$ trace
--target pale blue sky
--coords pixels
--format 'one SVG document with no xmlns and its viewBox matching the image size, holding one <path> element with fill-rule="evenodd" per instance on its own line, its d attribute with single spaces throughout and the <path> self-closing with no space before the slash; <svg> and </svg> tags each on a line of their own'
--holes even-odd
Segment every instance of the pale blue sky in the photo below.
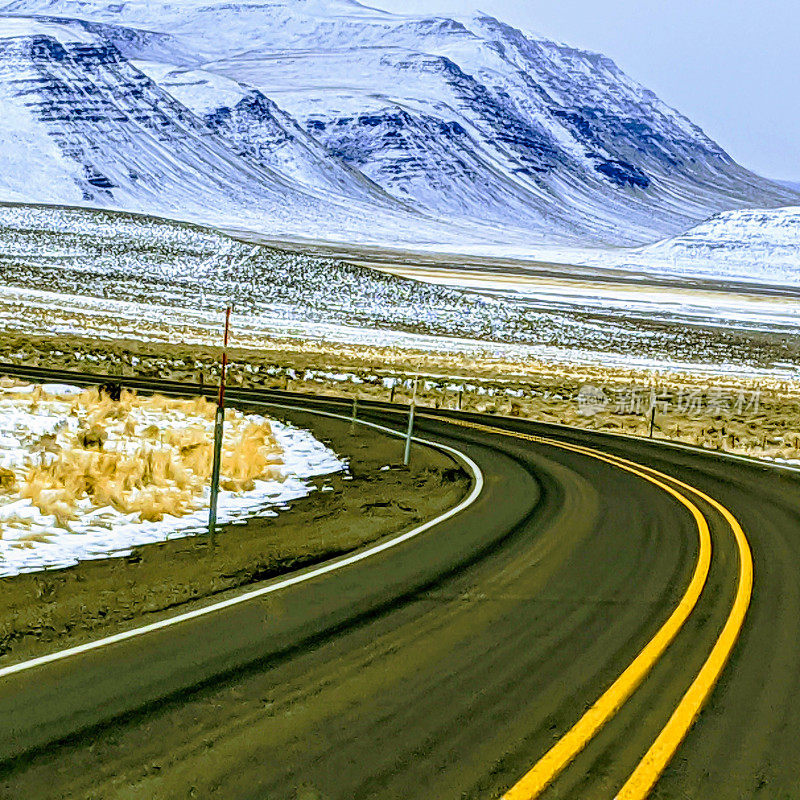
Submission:
<svg viewBox="0 0 800 800">
<path fill-rule="evenodd" d="M 365 4 L 401 13 L 465 13 L 477 8 L 525 30 L 531 30 L 571 44 L 606 53 L 636 79 L 653 89 L 663 100 L 686 114 L 742 164 L 771 178 L 800 181 L 800 0 L 362 0 Z"/>
</svg>

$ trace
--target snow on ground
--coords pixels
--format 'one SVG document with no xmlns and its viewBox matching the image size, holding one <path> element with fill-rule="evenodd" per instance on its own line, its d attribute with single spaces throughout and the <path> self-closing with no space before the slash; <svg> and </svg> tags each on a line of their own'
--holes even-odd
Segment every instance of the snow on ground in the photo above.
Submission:
<svg viewBox="0 0 800 800">
<path fill-rule="evenodd" d="M 800 366 L 788 361 L 754 364 L 744 363 L 735 354 L 723 355 L 716 351 L 700 354 L 652 344 L 652 334 L 621 326 L 610 320 L 596 323 L 585 322 L 575 326 L 581 337 L 571 337 L 564 345 L 527 342 L 503 342 L 469 337 L 435 335 L 355 325 L 289 320 L 266 316 L 253 317 L 236 315 L 234 321 L 237 345 L 256 350 L 266 347 L 277 337 L 298 341 L 335 343 L 351 347 L 383 347 L 423 352 L 511 359 L 534 359 L 546 364 L 599 365 L 636 369 L 655 369 L 667 372 L 696 372 L 712 375 L 766 375 L 795 379 L 800 373 Z M 214 345 L 220 341 L 220 320 L 194 310 L 14 289 L 5 288 L 0 291 L 0 331 L 17 332 L 21 330 L 36 335 L 64 335 L 93 336 L 104 340 L 131 339 L 147 342 L 170 342 L 177 336 L 186 345 Z M 14 324 L 6 325 L 3 319 L 14 319 Z"/>
<path fill-rule="evenodd" d="M 79 561 L 128 555 L 135 546 L 200 534 L 207 530 L 209 493 L 207 486 L 190 498 L 181 516 L 124 512 L 108 505 L 98 507 L 87 495 L 77 500 L 74 518 L 44 513 L 22 490 L 35 467 L 52 463 L 61 447 L 75 435 L 84 419 L 75 412 L 75 399 L 84 391 L 76 387 L 56 385 L 35 386 L 16 383 L 0 387 L 0 577 L 73 565 Z M 288 501 L 308 495 L 313 490 L 309 478 L 341 471 L 346 466 L 331 450 L 316 440 L 310 432 L 256 415 L 245 415 L 229 409 L 225 443 L 227 449 L 236 433 L 252 425 L 268 427 L 279 455 L 266 473 L 270 479 L 256 479 L 249 491 L 220 491 L 218 518 L 220 523 L 241 521 L 254 516 L 274 516 Z M 128 439 L 117 429 L 109 427 L 109 437 L 102 452 L 136 454 L 146 430 L 152 438 L 154 426 L 160 433 L 163 450 L 165 432 L 203 428 L 210 440 L 214 426 L 207 415 L 193 414 L 178 404 L 159 413 L 146 407 L 133 409 L 129 417 L 136 425 Z"/>
<path fill-rule="evenodd" d="M 662 286 L 642 269 L 608 281 L 604 269 L 530 267 L 500 259 L 486 263 L 484 272 L 449 256 L 424 267 L 415 265 L 413 254 L 398 253 L 398 266 L 382 267 L 397 274 L 362 268 L 332 258 L 275 250 L 266 245 L 245 243 L 212 229 L 108 212 L 0 205 L 0 331 L 50 336 L 70 335 L 194 344 L 218 344 L 222 307 L 234 303 L 236 344 L 257 350 L 276 338 L 457 353 L 477 353 L 554 362 L 646 364 L 668 370 L 718 363 L 720 372 L 797 372 L 782 338 L 792 331 L 800 302 L 796 293 L 757 292 L 678 277 Z M 771 337 L 768 351 L 756 340 L 740 338 L 751 331 Z M 651 322 L 665 325 L 654 332 Z M 401 280 L 398 273 L 418 280 Z M 691 325 L 703 329 L 695 336 Z M 419 279 L 447 285 L 433 286 Z"/>
<path fill-rule="evenodd" d="M 639 281 L 613 283 L 603 279 L 603 274 L 584 280 L 501 272 L 456 270 L 447 268 L 421 269 L 414 267 L 391 267 L 390 273 L 456 289 L 463 289 L 514 301 L 541 312 L 601 312 L 613 316 L 727 328 L 738 327 L 750 330 L 783 331 L 795 332 L 800 302 L 796 294 L 763 294 L 728 291 L 710 287 L 699 289 L 678 282 L 665 288 L 657 284 Z"/>
</svg>

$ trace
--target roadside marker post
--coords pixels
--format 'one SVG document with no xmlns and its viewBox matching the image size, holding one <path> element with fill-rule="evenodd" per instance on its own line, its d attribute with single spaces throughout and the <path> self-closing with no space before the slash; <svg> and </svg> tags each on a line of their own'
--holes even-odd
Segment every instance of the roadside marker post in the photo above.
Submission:
<svg viewBox="0 0 800 800">
<path fill-rule="evenodd" d="M 352 411 L 352 417 L 351 421 L 353 428 L 355 425 L 357 420 L 358 408 L 358 397 L 354 396 L 353 400 Z"/>
<path fill-rule="evenodd" d="M 418 375 L 414 381 L 414 388 L 410 406 L 409 409 L 409 418 L 405 444 L 404 457 L 404 466 L 408 466 L 410 459 L 411 442 L 413 430 L 415 413 L 415 407 L 418 384 Z"/>
<path fill-rule="evenodd" d="M 226 374 L 228 359 L 228 348 L 230 325 L 230 320 L 232 308 L 228 306 L 226 310 L 224 342 L 221 366 L 221 373 L 217 407 L 215 419 L 213 459 L 210 493 L 209 522 L 209 535 L 213 538 L 215 533 L 221 468 L 221 459 L 224 425 L 224 400 L 226 380 Z"/>
<path fill-rule="evenodd" d="M 668 396 L 659 396 L 654 398 L 651 402 L 649 432 L 649 438 L 652 440 L 654 433 L 656 414 L 658 403 L 669 403 L 671 398 Z"/>
</svg>

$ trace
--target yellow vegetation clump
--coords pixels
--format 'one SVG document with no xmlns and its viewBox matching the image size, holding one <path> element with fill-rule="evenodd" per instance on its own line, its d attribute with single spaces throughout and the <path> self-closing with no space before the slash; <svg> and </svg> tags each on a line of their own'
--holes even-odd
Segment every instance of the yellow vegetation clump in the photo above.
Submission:
<svg viewBox="0 0 800 800">
<path fill-rule="evenodd" d="M 17 479 L 15 473 L 11 470 L 6 468 L 0 467 L 0 492 L 14 492 L 17 488 Z"/>
<path fill-rule="evenodd" d="M 233 491 L 247 491 L 252 489 L 255 480 L 263 477 L 274 464 L 279 463 L 279 450 L 268 425 L 250 424 L 232 446 L 225 448 L 222 460 L 223 488 Z"/>
<path fill-rule="evenodd" d="M 34 389 L 30 396 L 29 411 L 34 412 L 38 409 L 38 407 L 43 395 L 43 390 L 41 386 L 37 385 Z"/>
<path fill-rule="evenodd" d="M 165 488 L 147 487 L 130 499 L 128 506 L 129 512 L 138 512 L 142 520 L 154 522 L 162 520 L 166 515 L 178 517 L 186 513 L 192 501 L 192 492 Z"/>
<path fill-rule="evenodd" d="M 203 398 L 182 401 L 161 396 L 141 397 L 125 391 L 118 402 L 92 388 L 78 395 L 69 405 L 69 413 L 79 419 L 76 432 L 61 435 L 57 447 L 54 441 L 38 448 L 42 455 L 29 469 L 19 494 L 63 527 L 89 509 L 110 507 L 123 514 L 138 514 L 143 521 L 159 521 L 167 515 L 182 516 L 199 508 L 212 471 L 214 406 Z M 236 492 L 252 490 L 257 479 L 280 479 L 281 452 L 268 423 L 249 422 L 234 413 L 226 430 L 223 453 L 221 487 Z M 9 470 L 0 473 L 0 491 L 10 491 L 16 487 L 16 476 Z M 162 426 L 149 421 L 156 417 Z M 41 392 L 34 401 L 41 402 Z"/>
</svg>

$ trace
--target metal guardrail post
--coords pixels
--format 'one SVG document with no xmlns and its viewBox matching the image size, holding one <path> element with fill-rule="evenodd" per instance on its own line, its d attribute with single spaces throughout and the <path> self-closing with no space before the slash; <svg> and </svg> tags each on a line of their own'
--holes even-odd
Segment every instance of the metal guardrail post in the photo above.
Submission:
<svg viewBox="0 0 800 800">
<path fill-rule="evenodd" d="M 221 464 L 222 447 L 224 428 L 224 405 L 226 374 L 228 359 L 228 349 L 231 309 L 229 305 L 226 310 L 224 343 L 222 357 L 220 383 L 215 420 L 213 457 L 210 493 L 209 520 L 209 535 L 213 538 L 215 534 L 216 525 Z"/>
<path fill-rule="evenodd" d="M 416 398 L 418 383 L 418 377 L 415 377 L 413 394 L 409 410 L 409 418 L 405 444 L 404 457 L 404 466 L 409 466 L 410 458 L 411 443 L 414 423 Z"/>
<path fill-rule="evenodd" d="M 221 466 L 221 456 L 224 426 L 224 407 L 219 405 L 216 410 L 214 437 L 213 460 L 210 494 L 209 519 L 209 534 L 213 537 L 215 533 Z"/>
</svg>

